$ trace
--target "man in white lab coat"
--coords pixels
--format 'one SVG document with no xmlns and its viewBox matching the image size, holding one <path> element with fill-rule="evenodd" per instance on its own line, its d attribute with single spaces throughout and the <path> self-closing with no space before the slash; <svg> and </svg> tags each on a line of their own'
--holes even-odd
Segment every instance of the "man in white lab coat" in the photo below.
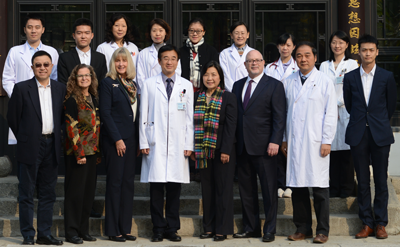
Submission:
<svg viewBox="0 0 400 247">
<path fill-rule="evenodd" d="M 139 140 L 140 148 L 143 154 L 141 177 L 141 182 L 150 184 L 150 208 L 154 234 L 151 239 L 154 242 L 162 241 L 164 237 L 172 241 L 180 241 L 181 237 L 176 234 L 180 227 L 179 211 L 181 183 L 189 183 L 189 167 L 188 158 L 193 150 L 194 146 L 193 115 L 193 88 L 191 82 L 181 77 L 175 73 L 179 60 L 179 54 L 175 46 L 165 45 L 158 51 L 158 59 L 163 71 L 158 75 L 147 79 L 143 85 L 141 93 Z M 166 191 L 166 218 L 163 217 L 164 195 L 164 186 Z"/>
<path fill-rule="evenodd" d="M 4 89 L 7 93 L 8 97 L 11 98 L 14 86 L 16 83 L 33 78 L 34 74 L 31 68 L 32 64 L 31 61 L 33 54 L 40 50 L 44 50 L 51 55 L 52 63 L 54 65 L 49 79 L 57 80 L 57 63 L 59 56 L 56 50 L 52 47 L 45 45 L 41 42 L 41 37 L 45 30 L 44 24 L 44 20 L 39 14 L 31 14 L 26 16 L 24 26 L 24 30 L 27 40 L 25 44 L 12 47 L 9 52 L 5 62 L 2 78 L 2 84 Z M 17 141 L 10 128 L 9 131 L 9 138 L 8 145 L 15 145 Z"/>
<path fill-rule="evenodd" d="M 309 191 L 308 187 L 312 187 L 313 192 L 314 204 L 317 220 L 316 236 L 313 243 L 324 243 L 328 240 L 329 230 L 329 156 L 331 145 L 335 135 L 337 122 L 336 94 L 332 80 L 314 67 L 317 57 L 317 50 L 311 42 L 302 42 L 295 48 L 295 58 L 300 70 L 299 73 L 293 74 L 283 81 L 285 89 L 287 104 L 287 117 L 286 132 L 284 138 L 287 142 L 282 143 L 282 151 L 287 153 L 287 186 L 292 188 L 293 221 L 297 228 L 296 233 L 287 238 L 294 241 L 312 237 L 312 215 Z"/>
</svg>

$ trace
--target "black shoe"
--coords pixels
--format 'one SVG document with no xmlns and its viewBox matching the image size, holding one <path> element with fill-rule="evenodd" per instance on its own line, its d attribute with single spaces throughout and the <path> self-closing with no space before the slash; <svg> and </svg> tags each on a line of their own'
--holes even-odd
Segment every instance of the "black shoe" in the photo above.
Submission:
<svg viewBox="0 0 400 247">
<path fill-rule="evenodd" d="M 111 240 L 117 242 L 124 242 L 127 240 L 125 238 L 121 236 L 122 237 L 114 236 L 109 236 L 109 240 Z"/>
<path fill-rule="evenodd" d="M 97 239 L 88 234 L 83 235 L 79 236 L 85 241 L 96 241 Z"/>
<path fill-rule="evenodd" d="M 181 241 L 181 237 L 174 232 L 170 233 L 164 233 L 164 236 L 165 238 L 175 242 Z"/>
<path fill-rule="evenodd" d="M 63 241 L 56 239 L 51 235 L 47 235 L 49 236 L 38 237 L 36 241 L 37 244 L 46 245 L 63 245 Z"/>
<path fill-rule="evenodd" d="M 223 241 L 228 237 L 226 235 L 222 235 L 222 236 L 215 235 L 214 237 L 214 241 Z"/>
<path fill-rule="evenodd" d="M 264 233 L 263 239 L 262 237 L 263 242 L 271 242 L 275 240 L 275 234 L 271 233 L 266 233 L 265 235 Z"/>
<path fill-rule="evenodd" d="M 163 241 L 163 234 L 161 233 L 154 233 L 152 237 L 151 238 L 151 242 L 159 242 Z"/>
<path fill-rule="evenodd" d="M 83 244 L 83 241 L 80 237 L 76 236 L 72 236 L 74 237 L 68 238 L 66 236 L 66 242 L 69 242 L 75 244 Z"/>
<path fill-rule="evenodd" d="M 260 238 L 261 236 L 261 234 L 259 234 L 252 232 L 246 232 L 242 233 L 237 233 L 233 235 L 233 238 L 249 238 L 251 237 L 256 238 Z"/>
<path fill-rule="evenodd" d="M 34 236 L 26 236 L 28 237 L 24 237 L 24 239 L 22 243 L 22 245 L 34 245 Z"/>
<path fill-rule="evenodd" d="M 135 241 L 136 239 L 136 237 L 132 235 L 122 234 L 123 237 L 127 240 L 131 241 Z"/>
<path fill-rule="evenodd" d="M 90 215 L 90 217 L 95 218 L 101 218 L 102 215 L 101 214 L 94 211 L 92 207 L 92 209 Z"/>
<path fill-rule="evenodd" d="M 202 239 L 213 238 L 215 234 L 213 233 L 203 233 L 200 235 L 200 239 Z"/>
</svg>

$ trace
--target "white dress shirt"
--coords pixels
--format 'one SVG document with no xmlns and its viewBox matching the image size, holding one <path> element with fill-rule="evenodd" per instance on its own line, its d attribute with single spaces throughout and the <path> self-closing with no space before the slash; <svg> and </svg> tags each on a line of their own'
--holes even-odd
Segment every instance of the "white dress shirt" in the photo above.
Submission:
<svg viewBox="0 0 400 247">
<path fill-rule="evenodd" d="M 84 52 L 78 48 L 76 47 L 77 52 L 81 63 L 82 64 L 90 65 L 91 59 L 91 49 L 90 49 L 86 52 Z"/>
<path fill-rule="evenodd" d="M 51 82 L 49 78 L 49 84 L 45 87 L 40 84 L 36 78 L 35 78 L 38 88 L 38 90 L 40 105 L 42 120 L 42 134 L 49 134 L 53 133 L 54 126 L 53 117 L 52 103 L 51 88 Z"/>
<path fill-rule="evenodd" d="M 371 90 L 373 82 L 373 80 L 376 68 L 376 64 L 375 64 L 372 70 L 367 74 L 363 69 L 362 64 L 360 67 L 360 72 L 362 83 L 364 95 L 366 102 L 367 106 L 368 106 Z"/>
<path fill-rule="evenodd" d="M 242 102 L 244 99 L 244 97 L 247 90 L 248 84 L 250 80 L 253 80 L 251 90 L 250 97 L 250 99 L 252 95 L 259 82 L 264 74 L 265 73 L 262 73 L 256 77 L 252 79 L 248 76 L 245 84 L 244 87 L 245 90 L 242 90 Z"/>
</svg>

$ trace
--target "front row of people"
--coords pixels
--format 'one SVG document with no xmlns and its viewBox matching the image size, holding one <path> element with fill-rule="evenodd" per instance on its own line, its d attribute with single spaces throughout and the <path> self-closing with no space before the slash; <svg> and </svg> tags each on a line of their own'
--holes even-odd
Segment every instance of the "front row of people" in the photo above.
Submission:
<svg viewBox="0 0 400 247">
<path fill-rule="evenodd" d="M 97 240 L 89 235 L 89 218 L 96 183 L 95 166 L 100 160 L 100 148 L 104 156 L 107 172 L 105 234 L 113 241 L 136 240 L 131 234 L 136 158 L 140 150 L 143 155 L 141 177 L 141 182 L 150 183 L 150 207 L 153 229 L 152 241 L 161 241 L 165 238 L 178 242 L 182 238 L 176 233 L 180 229 L 179 202 L 182 183 L 189 183 L 189 157 L 194 160 L 201 175 L 204 213 L 203 218 L 204 233 L 199 237 L 222 241 L 233 232 L 233 180 L 236 160 L 238 165 L 239 185 L 243 214 L 243 232 L 233 234 L 234 238 L 261 237 L 257 182 L 257 174 L 261 184 L 265 215 L 262 240 L 269 243 L 275 239 L 277 215 L 277 156 L 279 149 L 287 155 L 287 186 L 292 188 L 293 220 L 297 231 L 287 238 L 294 241 L 313 237 L 309 188 L 312 187 L 317 223 L 315 243 L 326 243 L 329 235 L 329 157 L 338 119 L 337 98 L 334 85 L 329 77 L 315 68 L 317 50 L 311 42 L 300 42 L 294 49 L 295 59 L 300 72 L 293 73 L 281 82 L 265 74 L 262 54 L 255 50 L 248 52 L 244 63 L 249 75 L 233 84 L 232 93 L 225 91 L 223 70 L 215 60 L 203 67 L 200 79 L 200 91 L 194 94 L 192 84 L 175 73 L 180 55 L 174 46 L 164 45 L 157 54 L 162 73 L 146 80 L 142 88 L 139 102 L 135 77 L 135 67 L 128 50 L 124 47 L 116 49 L 110 61 L 110 70 L 100 85 L 98 94 L 96 75 L 92 67 L 84 64 L 74 67 L 66 86 L 50 79 L 52 64 L 50 55 L 44 51 L 37 51 L 32 58 L 34 78 L 15 85 L 9 104 L 8 121 L 18 140 L 20 226 L 25 244 L 33 244 L 35 232 L 33 225 L 33 192 L 37 184 L 39 202 L 37 243 L 59 245 L 64 243 L 52 237 L 50 232 L 52 210 L 55 199 L 55 187 L 61 147 L 60 137 L 62 121 L 66 123 L 65 233 L 67 242 L 78 243 Z M 388 192 L 386 186 L 388 154 L 393 138 L 389 122 L 396 106 L 396 86 L 392 74 L 374 65 L 378 53 L 376 38 L 366 35 L 359 42 L 362 66 L 344 77 L 344 101 L 351 118 L 346 133 L 346 142 L 351 145 L 358 181 L 358 201 L 363 228 L 356 238 L 362 238 L 372 234 L 375 228 L 377 238 L 386 238 Z M 371 208 L 368 162 L 371 156 L 377 190 L 374 217 Z M 165 218 L 163 212 L 165 190 L 166 194 Z M 98 145 L 101 131 L 103 146 Z M 100 117 L 103 124 L 100 131 Z"/>
</svg>

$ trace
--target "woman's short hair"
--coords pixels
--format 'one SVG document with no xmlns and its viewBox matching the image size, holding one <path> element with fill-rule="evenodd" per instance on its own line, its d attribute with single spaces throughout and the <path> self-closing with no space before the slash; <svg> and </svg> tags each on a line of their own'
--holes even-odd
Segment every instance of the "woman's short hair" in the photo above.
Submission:
<svg viewBox="0 0 400 247">
<path fill-rule="evenodd" d="M 202 68 L 200 80 L 200 92 L 203 92 L 207 90 L 207 88 L 204 84 L 203 77 L 206 73 L 208 69 L 209 68 L 214 67 L 217 71 L 219 75 L 220 79 L 220 82 L 219 87 L 223 90 L 225 89 L 224 80 L 224 76 L 223 71 L 218 61 L 212 60 L 209 62 Z"/>
<path fill-rule="evenodd" d="M 231 26 L 230 29 L 230 33 L 234 33 L 232 32 L 239 26 L 244 25 L 248 33 L 249 31 L 249 29 L 246 23 L 242 21 L 236 21 L 238 22 L 234 22 Z"/>
<path fill-rule="evenodd" d="M 153 25 L 157 24 L 158 25 L 165 29 L 166 34 L 164 40 L 164 42 L 168 41 L 171 35 L 171 28 L 168 23 L 164 20 L 160 18 L 156 18 L 152 20 L 151 20 L 148 26 L 148 30 L 149 34 L 148 39 L 150 42 L 154 42 L 153 41 L 151 38 L 151 32 Z"/>
<path fill-rule="evenodd" d="M 190 21 L 188 24 L 188 28 L 186 29 L 189 29 L 191 25 L 195 23 L 199 23 L 203 28 L 203 32 L 204 31 L 206 30 L 204 22 L 202 18 L 196 17 L 191 20 Z"/>
<path fill-rule="evenodd" d="M 288 39 L 291 39 L 294 46 L 296 46 L 296 41 L 295 37 L 292 34 L 286 33 L 282 34 L 277 40 L 277 45 L 285 45 Z"/>
<path fill-rule="evenodd" d="M 344 60 L 348 60 L 349 59 L 351 54 L 350 51 L 350 40 L 348 36 L 344 31 L 338 30 L 339 31 L 335 31 L 330 37 L 329 42 L 329 48 L 330 52 L 329 61 L 333 61 L 335 62 L 334 54 L 331 47 L 331 43 L 333 39 L 335 36 L 340 39 L 347 43 L 349 45 L 345 51 L 345 56 Z"/>
<path fill-rule="evenodd" d="M 124 47 L 121 47 L 114 51 L 114 52 L 110 61 L 108 74 L 107 72 L 106 77 L 109 77 L 116 81 L 118 74 L 115 67 L 115 60 L 120 56 L 126 59 L 128 63 L 127 69 L 126 76 L 127 79 L 131 79 L 133 80 L 136 76 L 136 69 L 132 59 L 132 57 L 128 49 Z"/>
<path fill-rule="evenodd" d="M 112 31 L 113 27 L 115 22 L 121 19 L 124 19 L 126 23 L 127 27 L 127 31 L 124 37 L 123 38 L 123 42 L 127 44 L 128 46 L 128 42 L 134 42 L 134 38 L 132 32 L 131 34 L 131 29 L 132 27 L 129 19 L 124 14 L 120 13 L 115 13 L 117 14 L 113 14 L 109 19 L 106 24 L 105 41 L 105 42 L 110 43 L 115 41 Z"/>
<path fill-rule="evenodd" d="M 77 75 L 79 70 L 83 68 L 87 68 L 90 72 L 91 76 L 91 84 L 89 87 L 89 93 L 93 95 L 96 98 L 98 98 L 98 93 L 97 89 L 98 87 L 98 83 L 97 76 L 92 66 L 84 64 L 78 64 L 72 71 L 68 79 L 67 86 L 67 91 L 64 102 L 72 95 L 74 95 L 78 105 L 84 104 L 85 103 L 85 99 L 81 89 L 78 84 L 78 80 Z"/>
</svg>

